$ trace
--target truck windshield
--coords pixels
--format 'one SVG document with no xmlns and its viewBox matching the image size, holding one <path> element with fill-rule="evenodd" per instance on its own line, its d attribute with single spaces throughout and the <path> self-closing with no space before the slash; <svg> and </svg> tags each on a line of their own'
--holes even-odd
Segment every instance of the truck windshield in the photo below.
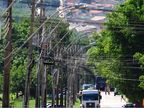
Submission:
<svg viewBox="0 0 144 108">
<path fill-rule="evenodd" d="M 90 100 L 98 100 L 98 94 L 83 94 L 83 98 L 81 98 L 85 101 Z"/>
</svg>

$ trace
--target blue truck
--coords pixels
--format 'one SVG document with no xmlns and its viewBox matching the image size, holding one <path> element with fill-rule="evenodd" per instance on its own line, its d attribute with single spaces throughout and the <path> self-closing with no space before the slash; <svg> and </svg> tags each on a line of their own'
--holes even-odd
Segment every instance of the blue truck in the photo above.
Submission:
<svg viewBox="0 0 144 108">
<path fill-rule="evenodd" d="M 106 83 L 106 79 L 100 76 L 96 76 L 95 81 L 96 89 L 101 90 L 105 90 Z"/>
</svg>

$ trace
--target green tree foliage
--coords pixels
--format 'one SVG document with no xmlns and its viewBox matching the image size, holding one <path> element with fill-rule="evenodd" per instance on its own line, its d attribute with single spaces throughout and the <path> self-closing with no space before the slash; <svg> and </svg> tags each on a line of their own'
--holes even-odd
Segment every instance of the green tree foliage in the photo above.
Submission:
<svg viewBox="0 0 144 108">
<path fill-rule="evenodd" d="M 134 56 L 135 59 L 138 60 L 139 63 L 142 69 L 144 66 L 144 54 L 137 52 Z M 139 79 L 140 81 L 140 85 L 139 86 L 144 89 L 144 75 L 141 75 Z"/>
<path fill-rule="evenodd" d="M 27 60 L 27 42 L 21 49 L 21 50 L 14 55 L 13 58 L 11 70 L 11 92 L 13 93 L 17 93 L 21 92 L 22 94 L 24 93 L 25 81 L 26 76 Z M 25 19 L 18 23 L 17 22 L 13 22 L 13 39 L 12 37 L 13 44 L 13 48 L 14 50 L 19 48 L 27 39 L 29 35 L 30 25 L 30 20 Z M 57 31 L 52 34 L 53 36 L 54 34 L 58 37 L 57 38 L 53 37 L 55 42 L 54 41 L 54 46 L 67 32 L 68 34 L 61 41 L 64 45 L 69 43 L 69 38 L 71 34 L 71 32 L 69 32 L 68 27 L 70 25 L 66 24 L 68 23 L 60 22 L 60 24 L 56 30 Z M 35 96 L 36 85 L 37 79 L 36 80 L 37 73 L 36 64 L 34 61 L 34 65 L 32 70 L 31 81 L 31 89 L 30 87 L 31 96 Z M 47 78 L 48 82 L 47 86 L 49 94 L 50 93 L 52 92 L 52 79 L 51 72 L 48 72 Z M 33 56 L 35 61 L 36 61 L 39 55 L 38 53 L 39 51 L 37 47 L 36 49 L 34 45 Z M 51 25 L 51 22 L 53 21 L 54 22 L 52 19 L 52 21 L 51 21 L 46 24 L 46 28 L 49 28 L 49 25 L 54 26 L 58 24 L 56 23 L 52 23 L 54 25 Z M 39 23 L 35 23 L 35 29 L 38 27 Z M 45 33 L 51 32 L 48 30 L 47 30 L 48 32 Z M 1 58 L 1 54 L 0 56 Z M 1 80 L 0 81 L 1 84 Z M 1 79 L 1 76 L 0 78 Z"/>
<path fill-rule="evenodd" d="M 17 52 L 13 57 L 13 60 L 11 70 L 11 92 L 15 93 L 19 93 L 21 91 L 23 93 L 24 93 L 25 79 L 26 74 L 27 58 L 27 43 L 26 45 L 22 47 L 21 51 Z M 21 46 L 25 41 L 28 37 L 29 31 L 29 25 L 30 21 L 28 20 L 23 20 L 22 22 L 16 23 L 18 22 L 13 22 L 13 35 L 12 33 L 13 39 L 12 37 L 13 44 L 13 48 L 14 50 Z M 32 79 L 34 79 L 33 77 Z"/>
<path fill-rule="evenodd" d="M 116 11 L 109 14 L 108 13 L 106 25 L 107 27 L 105 31 L 103 31 L 99 34 L 94 34 L 94 39 L 96 42 L 96 46 L 91 48 L 88 52 L 89 58 L 90 63 L 94 63 L 96 66 L 99 73 L 100 74 L 108 79 L 110 83 L 111 83 L 117 87 L 124 94 L 128 97 L 130 101 L 140 103 L 141 105 L 144 92 L 142 88 L 144 88 L 143 75 L 144 75 L 143 68 L 141 68 L 144 62 L 143 56 L 144 36 L 143 38 L 144 30 L 143 26 L 144 20 L 144 4 L 143 0 L 127 0 L 123 5 L 117 6 Z M 140 78 L 141 84 L 139 81 Z"/>
</svg>

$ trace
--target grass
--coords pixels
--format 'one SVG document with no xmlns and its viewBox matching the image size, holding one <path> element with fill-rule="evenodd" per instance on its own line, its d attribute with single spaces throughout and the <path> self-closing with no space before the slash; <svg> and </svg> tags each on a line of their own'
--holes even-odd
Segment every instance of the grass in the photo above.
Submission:
<svg viewBox="0 0 144 108">
<path fill-rule="evenodd" d="M 9 105 L 14 106 L 14 108 L 22 108 L 23 104 L 23 102 L 22 98 L 18 98 L 20 99 L 16 99 L 15 101 L 11 101 L 11 104 Z M 35 99 L 30 99 L 29 102 L 29 108 L 35 108 Z M 2 101 L 0 101 L 0 108 L 2 107 Z M 48 99 L 48 102 L 50 102 L 52 101 Z"/>
<path fill-rule="evenodd" d="M 23 106 L 23 102 L 22 99 L 18 99 L 16 100 L 15 100 L 13 105 L 14 107 L 15 108 L 21 108 Z M 32 98 L 29 102 L 29 106 L 30 108 L 34 108 L 35 106 L 35 100 L 33 99 Z"/>
<path fill-rule="evenodd" d="M 14 106 L 14 108 L 22 108 L 23 106 L 23 99 L 24 98 L 20 97 L 17 99 L 15 99 L 15 95 L 13 99 L 15 100 L 10 99 L 11 101 L 10 102 L 10 106 Z M 34 98 L 30 98 L 29 103 L 29 108 L 35 108 L 35 99 Z M 47 102 L 51 103 L 51 99 L 47 98 Z M 0 101 L 0 108 L 2 107 L 2 101 Z M 2 98 L 2 94 L 0 94 L 0 98 Z"/>
</svg>

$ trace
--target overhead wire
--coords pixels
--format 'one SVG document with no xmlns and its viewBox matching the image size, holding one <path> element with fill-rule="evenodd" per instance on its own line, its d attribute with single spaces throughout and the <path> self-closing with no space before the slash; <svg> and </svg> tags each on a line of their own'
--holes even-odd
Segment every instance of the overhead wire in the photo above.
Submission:
<svg viewBox="0 0 144 108">
<path fill-rule="evenodd" d="M 19 48 L 14 50 L 6 57 L 3 59 L 7 59 L 11 54 L 13 55 L 18 52 L 18 51 L 22 49 L 22 48 L 29 40 L 30 39 L 36 34 L 34 33 L 37 33 L 41 28 L 42 27 L 43 27 L 46 22 L 53 16 L 56 14 L 58 14 L 56 13 L 60 11 L 57 11 L 48 18 L 40 25 L 38 29 L 36 29 L 36 30 L 32 35 L 31 34 L 29 38 L 28 36 L 28 38 Z M 53 33 L 56 28 L 57 28 L 61 21 L 59 21 L 59 22 L 54 28 L 51 32 L 50 34 Z M 8 63 L 12 61 L 10 61 L 5 65 L 6 67 Z M 68 8 L 73 9 L 71 7 Z M 66 9 L 68 9 L 67 7 Z M 61 14 L 60 12 L 59 14 Z"/>
<path fill-rule="evenodd" d="M 129 81 L 138 81 L 140 80 L 134 79 L 130 79 L 120 78 L 118 79 Z M 60 43 L 58 42 L 56 45 L 58 45 Z M 62 37 L 60 41 L 63 39 Z M 66 35 L 65 33 L 64 37 Z M 54 48 L 55 48 L 55 47 L 54 46 Z"/>
<path fill-rule="evenodd" d="M 96 8 L 90 7 L 92 8 L 83 6 L 78 6 L 73 4 L 74 5 L 71 5 L 77 9 L 78 8 L 79 9 L 92 10 L 97 10 L 111 12 L 121 12 L 123 11 L 119 11 L 114 9 L 106 9 Z M 65 8 L 65 5 L 55 5 L 44 3 L 34 3 L 40 6 L 42 5 L 44 7 L 49 7 L 47 6 L 56 7 L 64 6 Z M 29 2 L 22 1 L 19 3 L 27 4 L 31 2 Z"/>
<path fill-rule="evenodd" d="M 95 9 L 98 10 L 100 9 Z M 103 10 L 105 10 L 104 8 Z M 136 24 L 135 22 L 134 24 Z M 142 24 L 141 26 L 143 26 Z M 42 3 L 42 5 L 43 5 L 43 4 Z M 84 7 L 84 9 L 85 9 L 85 8 Z M 139 26 L 140 26 L 140 25 L 139 24 Z"/>
<path fill-rule="evenodd" d="M 136 61 L 134 61 L 134 58 L 130 60 L 127 61 L 127 60 L 121 60 L 119 58 L 120 62 L 122 62 L 122 63 L 131 63 L 132 65 L 134 65 Z M 123 68 L 131 68 L 131 69 L 144 69 L 144 67 L 137 67 L 137 66 L 123 66 Z M 74 62 L 76 60 L 76 58 L 74 57 L 78 52 L 82 51 L 83 49 L 79 49 L 77 52 L 75 52 L 73 56 L 70 56 L 71 57 L 74 58 Z M 82 60 L 82 58 L 80 57 L 81 59 L 77 59 L 77 60 Z M 103 60 L 106 60 L 104 57 Z M 138 64 L 140 65 L 139 63 L 136 63 L 138 65 Z M 107 60 L 110 60 L 110 59 L 107 59 Z M 100 61 L 100 60 L 97 60 L 97 61 Z M 102 59 L 101 59 L 102 60 Z"/>
<path fill-rule="evenodd" d="M 122 78 L 117 78 L 117 79 L 130 81 L 138 81 L 140 80 L 134 79 Z M 130 68 L 137 69 L 135 68 L 139 69 L 142 69 L 142 67 L 130 67 L 126 66 L 128 67 L 122 67 L 125 68 Z M 66 59 L 66 61 L 71 61 L 71 59 L 69 60 Z M 60 59 L 62 59 L 61 57 Z M 71 64 L 70 66 L 72 66 Z M 74 64 L 74 66 L 75 66 L 75 65 Z"/>
<path fill-rule="evenodd" d="M 118 80 L 127 81 L 133 81 L 138 82 L 143 81 L 143 80 L 131 78 L 127 78 L 117 77 L 114 76 L 114 79 Z M 95 75 L 89 74 L 86 73 L 86 74 L 83 75 L 93 76 Z M 82 75 L 84 74 L 77 73 L 77 74 Z M 75 67 L 75 65 L 72 66 L 72 63 L 71 66 L 73 67 Z"/>
<path fill-rule="evenodd" d="M 49 2 L 44 2 L 46 3 L 34 3 L 38 5 L 38 7 L 43 6 L 44 7 L 48 6 L 55 7 L 66 6 L 67 3 L 66 3 L 63 5 L 53 5 Z M 78 8 L 87 9 L 87 11 L 90 7 L 80 6 L 82 5 L 77 5 L 73 4 L 72 6 L 76 8 L 77 7 Z M 98 8 L 100 9 L 96 9 L 97 10 L 109 11 L 112 12 L 110 11 L 114 11 L 116 10 L 104 9 Z M 24 4 L 28 4 L 32 2 L 21 1 L 17 0 L 20 1 L 18 2 Z M 94 9 L 92 6 L 91 9 L 95 10 L 95 7 Z M 13 3 L 12 4 L 13 6 Z M 49 3 L 49 4 L 48 5 L 48 3 Z"/>
<path fill-rule="evenodd" d="M 130 78 L 122 78 L 116 77 L 114 78 L 118 80 L 129 81 L 138 81 L 138 82 L 142 81 L 142 80 Z M 75 64 L 71 65 L 73 64 L 70 64 L 71 67 L 75 67 Z M 92 74 L 84 74 L 87 75 L 94 76 Z M 82 74 L 78 73 L 76 74 L 80 74 L 80 75 Z"/>
<path fill-rule="evenodd" d="M 20 50 L 21 50 L 24 45 L 37 33 L 45 24 L 50 18 L 56 14 L 57 14 L 58 11 L 57 11 L 48 18 L 35 30 L 28 38 L 19 48 L 14 50 L 6 57 L 4 59 L 8 58 L 11 54 L 14 54 Z"/>
<path fill-rule="evenodd" d="M 47 55 L 49 56 L 49 55 L 59 44 L 67 35 L 67 34 L 71 32 L 69 31 L 67 31 L 62 37 L 55 45 L 55 46 L 51 48 Z M 38 58 L 38 62 L 40 63 L 40 60 L 42 56 L 42 50 Z M 45 40 L 47 40 L 48 37 L 47 36 Z M 50 34 L 53 32 L 52 30 Z M 74 29 L 74 28 L 73 27 L 73 29 Z"/>
<path fill-rule="evenodd" d="M 56 48 L 67 35 L 68 34 L 71 32 L 70 30 L 66 32 L 62 37 L 55 45 L 56 46 L 52 47 L 48 53 L 48 55 Z M 81 25 L 79 25 L 71 29 L 72 30 L 79 26 Z M 46 37 L 46 41 L 47 39 L 49 37 Z"/>
<path fill-rule="evenodd" d="M 135 22 L 136 23 L 131 23 L 123 25 L 116 25 L 116 26 L 113 24 L 112 23 L 109 27 L 108 25 L 108 29 L 112 29 L 116 32 L 123 32 L 121 31 L 128 28 L 130 28 L 132 30 L 137 30 L 137 32 L 143 32 L 144 28 L 144 24 L 142 24 Z M 68 18 L 67 21 L 70 22 L 78 23 L 83 24 L 81 23 L 86 24 L 92 25 L 99 24 L 101 25 L 102 24 L 105 28 L 107 23 L 108 24 L 110 23 L 104 22 L 99 22 L 90 20 L 88 21 L 83 20 L 75 18 L 73 19 L 71 19 L 71 22 Z M 26 17 L 19 17 L 22 18 L 28 18 Z M 18 17 L 14 17 L 12 18 L 16 18 Z M 118 30 L 118 29 L 122 29 L 122 30 Z"/>
<path fill-rule="evenodd" d="M 36 29 L 36 30 L 32 35 L 31 34 L 29 38 L 28 36 L 28 38 L 19 48 L 14 50 L 6 57 L 3 59 L 6 59 L 10 56 L 15 54 L 16 53 L 20 50 L 21 50 L 24 45 L 30 40 L 28 39 L 31 39 L 35 34 L 36 33 L 42 28 L 40 27 L 44 27 L 43 26 L 53 15 L 57 14 L 58 11 L 55 12 L 55 13 L 48 18 L 40 25 L 38 29 Z M 56 27 L 52 30 L 51 34 L 53 32 Z M 9 62 L 12 62 L 10 61 L 4 66 L 7 66 Z M 56 26 L 58 26 L 60 24 L 58 23 Z"/>
<path fill-rule="evenodd" d="M 79 35 L 78 39 L 76 38 L 71 41 L 72 42 L 67 45 L 67 47 L 64 50 L 63 52 L 68 51 L 70 48 L 71 45 L 73 45 L 73 43 L 75 43 L 75 41 L 80 40 L 81 38 L 86 37 L 84 34 L 86 33 L 84 33 Z M 81 35 L 82 37 L 80 37 Z M 76 27 L 75 27 L 76 28 Z M 83 36 L 84 35 L 84 36 Z"/>
<path fill-rule="evenodd" d="M 91 20 L 87 21 L 85 21 L 85 19 L 75 18 L 71 19 L 73 18 L 70 19 L 74 21 L 70 21 L 68 17 L 67 20 L 67 21 L 76 23 L 80 23 L 81 25 L 81 23 L 92 24 L 92 25 L 97 24 L 101 24 L 105 25 L 110 23 L 104 22 L 99 22 Z M 131 23 L 123 25 L 117 25 L 117 27 L 109 27 L 112 28 L 119 28 L 130 27 L 134 29 L 136 29 L 136 28 L 141 30 L 142 29 L 143 30 L 142 26 L 143 28 L 144 26 L 144 24 L 136 23 L 138 22 L 134 22 L 132 23 Z M 27 17 L 19 17 L 22 18 L 29 18 Z M 14 16 L 13 16 L 13 18 L 18 18 Z M 109 25 L 112 26 L 113 26 L 113 24 Z M 56 18 L 55 20 L 57 20 Z"/>
<path fill-rule="evenodd" d="M 129 81 L 133 81 L 138 82 L 143 81 L 138 79 L 125 78 L 117 78 L 119 77 L 115 78 L 116 80 Z M 94 75 L 86 73 L 87 74 L 83 74 L 77 73 L 79 75 L 84 75 L 88 76 L 86 75 L 90 76 L 94 76 Z"/>
<path fill-rule="evenodd" d="M 15 1 L 18 2 L 19 0 L 16 1 L 16 0 L 12 0 L 11 4 L 9 4 L 9 5 L 4 11 L 2 14 L 1 16 L 0 14 L 0 18 L 2 18 L 13 5 L 14 5 Z M 7 3 L 8 3 L 8 2 L 7 1 Z"/>
<path fill-rule="evenodd" d="M 67 34 L 71 32 L 70 30 L 68 31 L 67 31 L 57 43 L 49 52 L 48 55 L 58 46 L 61 41 L 65 38 Z M 81 25 L 79 25 L 71 29 L 72 30 L 79 26 Z"/>
<path fill-rule="evenodd" d="M 53 33 L 60 23 L 60 22 L 53 28 L 55 29 L 51 30 L 50 35 Z M 42 55 L 42 50 L 38 58 L 38 62 L 39 61 Z M 44 43 L 42 41 L 40 46 Z M 46 38 L 46 40 L 47 40 L 47 39 Z"/>
<path fill-rule="evenodd" d="M 25 44 L 22 44 L 15 52 L 16 54 L 19 50 L 23 49 L 21 48 L 26 44 L 26 40 L 24 43 Z M 53 33 L 60 23 L 58 23 L 50 33 L 50 34 Z M 6 67 L 11 61 L 11 60 L 4 66 Z M 28 39 L 29 39 L 29 38 L 28 37 Z M 41 42 L 41 44 L 42 44 L 42 43 Z M 16 52 L 16 51 L 17 51 L 17 52 Z"/>
<path fill-rule="evenodd" d="M 43 6 L 49 6 L 53 7 L 66 6 L 64 5 L 55 5 L 49 4 L 51 5 L 46 4 L 49 2 L 45 3 L 34 3 L 40 6 L 42 5 Z M 119 11 L 107 9 L 98 9 L 92 8 L 92 10 L 98 10 L 109 11 L 112 12 L 110 11 L 118 12 L 119 12 Z M 91 8 L 89 7 L 88 9 L 88 7 L 82 6 L 78 6 L 78 8 L 79 8 L 90 10 L 89 8 Z M 31 2 L 21 1 L 17 0 L 21 3 L 27 4 Z M 13 5 L 15 0 L 11 3 L 10 7 L 14 6 Z M 7 11 L 9 8 L 9 7 L 5 10 Z M 72 6 L 77 6 L 73 4 Z M 4 13 L 5 13 L 5 12 L 4 11 Z"/>
</svg>

